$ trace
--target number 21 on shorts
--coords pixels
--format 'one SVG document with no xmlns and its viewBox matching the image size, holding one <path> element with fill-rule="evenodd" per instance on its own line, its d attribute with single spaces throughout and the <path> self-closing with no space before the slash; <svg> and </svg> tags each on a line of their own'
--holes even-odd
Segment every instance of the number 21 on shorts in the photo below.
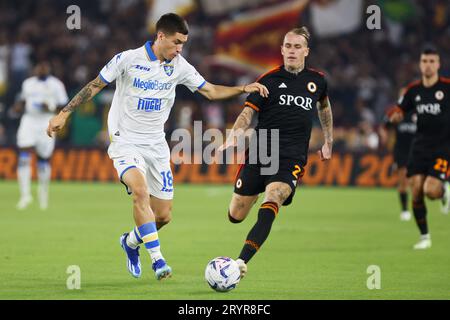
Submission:
<svg viewBox="0 0 450 320">
<path fill-rule="evenodd" d="M 447 173 L 448 169 L 449 169 L 448 165 L 448 161 L 444 159 L 440 158 L 437 158 L 434 166 L 434 170 L 445 173 Z"/>
</svg>

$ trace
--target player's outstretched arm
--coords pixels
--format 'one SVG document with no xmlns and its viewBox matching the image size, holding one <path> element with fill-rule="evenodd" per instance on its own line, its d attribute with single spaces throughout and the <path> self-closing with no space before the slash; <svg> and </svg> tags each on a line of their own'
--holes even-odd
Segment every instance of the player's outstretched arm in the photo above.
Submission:
<svg viewBox="0 0 450 320">
<path fill-rule="evenodd" d="M 250 127 L 255 110 L 249 107 L 245 107 L 240 114 L 235 122 L 231 131 L 224 144 L 219 147 L 217 151 L 222 151 L 228 148 L 236 145 L 239 137 L 244 134 L 246 130 Z"/>
<path fill-rule="evenodd" d="M 332 152 L 333 136 L 333 120 L 331 106 L 329 99 L 326 97 L 317 103 L 318 113 L 319 119 L 321 124 L 325 142 L 321 149 L 318 153 L 322 161 L 331 159 Z"/>
<path fill-rule="evenodd" d="M 241 86 L 234 86 L 232 87 L 228 86 L 216 85 L 206 82 L 206 84 L 198 91 L 209 100 L 217 100 L 230 98 L 238 95 L 244 93 L 255 93 L 253 92 L 259 93 L 263 97 L 268 97 L 269 92 L 267 87 L 257 82 Z"/>
<path fill-rule="evenodd" d="M 52 137 L 53 133 L 61 130 L 64 126 L 67 119 L 74 110 L 79 106 L 85 103 L 91 99 L 107 85 L 106 83 L 101 80 L 98 75 L 95 79 L 90 82 L 77 93 L 73 98 L 57 115 L 50 119 L 49 124 L 47 130 L 47 136 Z"/>
</svg>

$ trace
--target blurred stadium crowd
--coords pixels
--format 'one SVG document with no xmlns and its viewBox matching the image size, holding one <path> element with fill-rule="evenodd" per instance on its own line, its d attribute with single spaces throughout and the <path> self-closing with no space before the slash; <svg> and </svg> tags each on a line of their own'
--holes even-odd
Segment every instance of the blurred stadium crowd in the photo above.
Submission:
<svg viewBox="0 0 450 320">
<path fill-rule="evenodd" d="M 450 76 L 450 3 L 445 0 L 401 0 L 389 1 L 400 6 L 398 10 L 392 9 L 389 14 L 382 13 L 382 30 L 368 30 L 365 23 L 367 5 L 376 4 L 387 8 L 387 1 L 364 1 L 362 16 L 363 22 L 355 31 L 326 37 L 317 37 L 312 26 L 310 6 L 317 2 L 325 2 L 334 0 L 309 1 L 307 8 L 299 14 L 298 24 L 308 26 L 312 32 L 311 53 L 307 62 L 308 66 L 325 71 L 329 82 L 329 91 L 334 115 L 336 150 L 361 151 L 381 149 L 377 130 L 381 123 L 385 110 L 396 101 L 399 89 L 419 76 L 417 65 L 420 49 L 426 43 L 433 43 L 440 51 L 442 59 L 441 75 Z M 148 24 L 147 8 L 151 8 L 152 1 L 128 0 L 75 1 L 69 0 L 53 1 L 9 0 L 0 2 L 0 144 L 13 146 L 20 115 L 11 112 L 11 107 L 16 100 L 23 80 L 31 74 L 35 62 L 43 59 L 51 62 L 53 74 L 63 81 L 71 98 L 88 81 L 94 78 L 115 53 L 140 46 L 152 37 Z M 287 1 L 243 1 L 239 9 L 212 19 L 202 7 L 202 1 L 198 0 L 195 9 L 185 16 L 191 28 L 189 41 L 182 53 L 210 83 L 233 85 L 254 81 L 258 74 L 250 72 L 243 72 L 209 63 L 214 52 L 215 29 L 219 20 L 223 21 L 242 11 L 249 11 Z M 237 99 L 218 102 L 210 102 L 180 86 L 177 90 L 177 100 L 167 125 L 167 133 L 176 128 L 192 128 L 194 120 L 202 120 L 205 128 L 213 127 L 224 129 L 231 126 L 241 109 L 244 96 Z M 105 122 L 114 87 L 107 88 L 91 102 L 77 110 L 66 130 L 58 141 L 59 146 L 106 146 L 108 142 Z M 68 30 L 66 26 L 66 8 L 72 4 L 80 5 L 82 17 L 80 30 Z M 311 143 L 313 148 L 322 142 L 320 125 L 317 120 Z"/>
</svg>

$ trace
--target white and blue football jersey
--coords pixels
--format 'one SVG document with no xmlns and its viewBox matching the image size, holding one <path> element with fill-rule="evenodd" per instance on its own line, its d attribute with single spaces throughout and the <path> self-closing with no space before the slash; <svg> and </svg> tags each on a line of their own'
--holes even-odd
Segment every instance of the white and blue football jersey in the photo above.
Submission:
<svg viewBox="0 0 450 320">
<path fill-rule="evenodd" d="M 136 144 L 148 144 L 153 141 L 159 141 L 165 138 L 164 125 L 168 118 L 175 99 L 175 89 L 178 84 L 184 85 L 193 92 L 199 89 L 206 83 L 204 78 L 180 55 L 169 61 L 162 62 L 158 60 L 151 48 L 152 43 L 149 41 L 143 46 L 139 48 L 122 52 L 114 56 L 100 72 L 99 76 L 106 84 L 116 80 L 116 88 L 108 117 L 108 129 L 111 141 L 124 141 Z"/>
<path fill-rule="evenodd" d="M 35 76 L 28 78 L 23 82 L 20 97 L 21 100 L 25 101 L 25 112 L 24 116 L 32 117 L 36 121 L 41 121 L 47 125 L 49 120 L 53 115 L 57 106 L 68 104 L 68 96 L 64 84 L 56 77 L 49 75 L 43 80 L 41 80 Z M 49 111 L 45 110 L 43 106 L 44 103 L 48 105 Z"/>
</svg>

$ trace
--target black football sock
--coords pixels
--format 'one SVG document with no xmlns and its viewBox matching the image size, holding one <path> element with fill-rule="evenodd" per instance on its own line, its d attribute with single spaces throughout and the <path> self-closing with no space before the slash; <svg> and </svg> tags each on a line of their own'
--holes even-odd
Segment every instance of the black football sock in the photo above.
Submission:
<svg viewBox="0 0 450 320">
<path fill-rule="evenodd" d="M 402 211 L 407 211 L 407 206 L 408 196 L 407 192 L 401 192 L 399 193 L 401 205 Z"/>
<path fill-rule="evenodd" d="M 278 205 L 273 202 L 264 202 L 261 206 L 258 212 L 258 217 L 257 221 L 249 233 L 239 257 L 241 259 L 246 263 L 250 260 L 259 249 L 267 238 L 270 232 L 272 224 L 275 218 L 278 213 Z"/>
<path fill-rule="evenodd" d="M 423 199 L 418 201 L 413 201 L 413 210 L 416 223 L 420 231 L 421 235 L 429 234 L 428 233 L 428 229 L 426 216 L 427 214 L 427 210 Z"/>
</svg>

